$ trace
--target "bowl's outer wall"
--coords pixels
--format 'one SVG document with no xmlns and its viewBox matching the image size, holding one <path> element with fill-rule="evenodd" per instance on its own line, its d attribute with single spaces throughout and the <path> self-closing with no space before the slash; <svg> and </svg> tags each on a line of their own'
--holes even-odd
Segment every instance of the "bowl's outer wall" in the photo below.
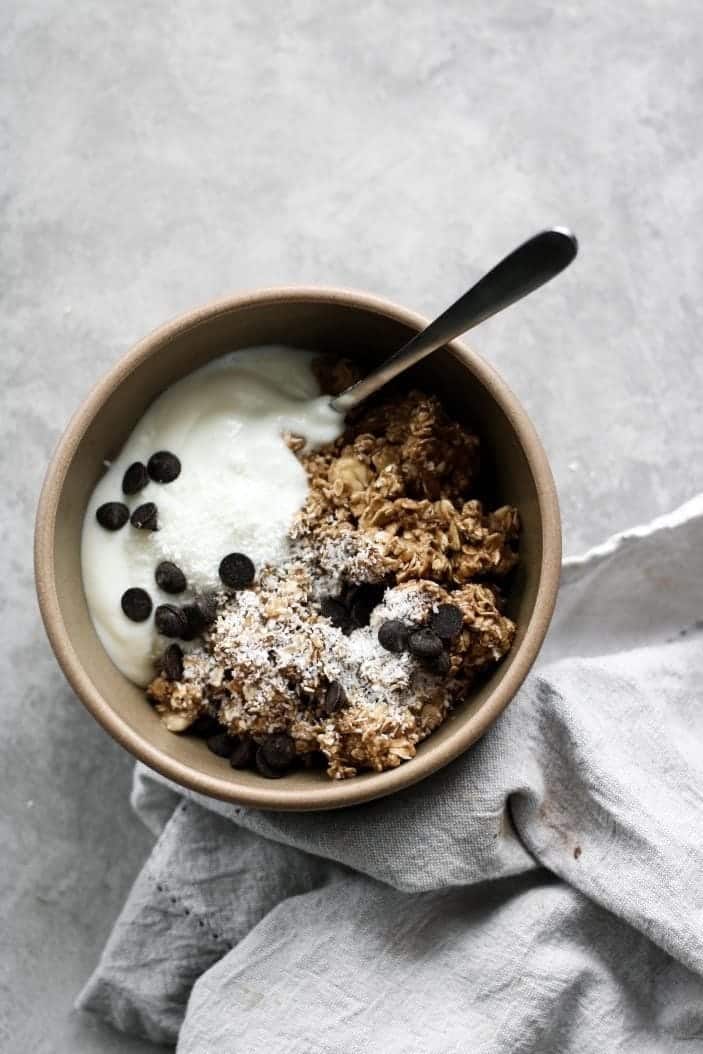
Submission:
<svg viewBox="0 0 703 1054">
<path fill-rule="evenodd" d="M 172 382 L 226 351 L 253 345 L 279 343 L 352 356 L 359 353 L 380 359 L 402 344 L 422 322 L 413 316 L 391 318 L 379 311 L 403 312 L 369 298 L 360 304 L 350 295 L 297 291 L 285 297 L 259 294 L 247 302 L 198 312 L 159 331 L 123 359 L 87 401 L 68 427 L 48 474 L 38 516 L 36 546 L 38 587 L 43 616 L 56 654 L 73 687 L 96 717 L 120 742 L 148 764 L 196 790 L 241 803 L 279 809 L 332 808 L 376 797 L 408 785 L 454 758 L 483 733 L 513 696 L 533 661 L 551 616 L 557 588 L 560 554 L 559 516 L 551 476 L 539 444 L 517 403 L 502 406 L 496 400 L 496 385 L 503 399 L 507 390 L 487 366 L 460 345 L 439 352 L 415 368 L 419 385 L 437 391 L 454 412 L 478 430 L 495 479 L 495 499 L 518 506 L 523 524 L 520 568 L 512 585 L 509 609 L 518 626 L 517 639 L 509 656 L 476 692 L 419 748 L 417 759 L 390 772 L 367 774 L 339 783 L 306 771 L 269 785 L 254 774 L 235 771 L 193 737 L 170 734 L 144 700 L 142 691 L 125 679 L 108 658 L 93 629 L 82 588 L 80 561 L 81 524 L 87 500 L 108 459 L 119 449 L 148 405 Z M 468 362 L 485 374 L 481 379 L 467 368 Z"/>
</svg>

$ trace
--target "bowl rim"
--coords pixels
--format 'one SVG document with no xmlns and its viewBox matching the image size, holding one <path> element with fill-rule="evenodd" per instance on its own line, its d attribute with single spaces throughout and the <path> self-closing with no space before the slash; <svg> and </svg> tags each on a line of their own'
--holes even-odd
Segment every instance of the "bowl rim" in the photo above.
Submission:
<svg viewBox="0 0 703 1054">
<path fill-rule="evenodd" d="M 75 693 L 103 728 L 136 758 L 165 777 L 197 793 L 239 805 L 281 811 L 325 810 L 363 803 L 413 785 L 457 758 L 485 733 L 516 694 L 534 662 L 545 637 L 556 602 L 561 566 L 561 526 L 557 493 L 547 457 L 530 418 L 506 383 L 482 357 L 458 340 L 447 344 L 448 351 L 473 373 L 505 413 L 525 455 L 535 485 L 542 527 L 541 563 L 534 609 L 504 677 L 475 713 L 458 722 L 444 741 L 433 744 L 431 736 L 422 754 L 395 769 L 283 792 L 279 785 L 261 781 L 261 786 L 241 786 L 232 780 L 200 772 L 159 749 L 131 728 L 113 709 L 87 675 L 73 647 L 59 605 L 54 554 L 56 515 L 62 489 L 72 458 L 92 420 L 122 380 L 175 336 L 218 316 L 268 304 L 299 302 L 336 304 L 384 316 L 417 331 L 427 325 L 425 317 L 384 298 L 354 289 L 321 286 L 287 285 L 246 291 L 220 298 L 182 314 L 149 333 L 126 352 L 95 385 L 70 419 L 49 462 L 37 508 L 34 542 L 35 583 L 44 627 L 61 669 Z"/>
</svg>

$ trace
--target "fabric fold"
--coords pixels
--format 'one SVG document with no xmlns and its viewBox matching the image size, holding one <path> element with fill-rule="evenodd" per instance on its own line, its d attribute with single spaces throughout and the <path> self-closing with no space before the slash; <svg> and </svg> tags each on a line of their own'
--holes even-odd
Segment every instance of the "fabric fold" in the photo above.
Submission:
<svg viewBox="0 0 703 1054">
<path fill-rule="evenodd" d="M 186 793 L 137 765 L 132 804 L 159 839 L 79 1003 L 124 1029 L 175 1042 L 189 1054 L 216 1050 L 437 1051 L 703 1050 L 703 840 L 700 820 L 703 802 L 703 596 L 698 571 L 703 540 L 703 497 L 648 525 L 620 535 L 566 565 L 554 624 L 537 668 L 489 734 L 454 764 L 401 794 L 337 813 L 261 813 Z"/>
</svg>

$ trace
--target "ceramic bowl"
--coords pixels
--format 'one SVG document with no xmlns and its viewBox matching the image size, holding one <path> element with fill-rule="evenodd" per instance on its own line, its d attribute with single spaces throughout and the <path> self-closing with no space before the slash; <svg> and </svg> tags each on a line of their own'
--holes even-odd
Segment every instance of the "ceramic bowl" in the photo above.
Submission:
<svg viewBox="0 0 703 1054">
<path fill-rule="evenodd" d="M 123 357 L 89 395 L 67 427 L 50 464 L 39 503 L 35 539 L 36 582 L 42 616 L 57 659 L 78 697 L 106 730 L 134 756 L 177 783 L 200 793 L 243 805 L 278 810 L 319 810 L 352 805 L 395 792 L 420 780 L 455 759 L 481 737 L 514 697 L 535 659 L 549 625 L 557 593 L 561 554 L 560 521 L 554 483 L 542 446 L 522 406 L 494 370 L 464 344 L 455 341 L 414 368 L 417 384 L 438 393 L 453 413 L 471 424 L 481 438 L 484 463 L 493 482 L 495 502 L 516 505 L 522 520 L 520 563 L 510 583 L 508 613 L 517 621 L 517 636 L 509 655 L 419 748 L 416 758 L 393 770 L 333 782 L 320 773 L 298 772 L 276 781 L 233 769 L 195 737 L 168 733 L 138 687 L 127 681 L 106 654 L 91 624 L 81 581 L 80 556 L 81 525 L 88 498 L 103 469 L 103 461 L 115 455 L 151 401 L 178 378 L 228 350 L 255 345 L 277 343 L 352 356 L 362 352 L 373 360 L 385 357 L 426 324 L 426 320 L 401 307 L 364 293 L 324 288 L 277 288 L 231 297 L 187 313 L 145 338 Z"/>
</svg>

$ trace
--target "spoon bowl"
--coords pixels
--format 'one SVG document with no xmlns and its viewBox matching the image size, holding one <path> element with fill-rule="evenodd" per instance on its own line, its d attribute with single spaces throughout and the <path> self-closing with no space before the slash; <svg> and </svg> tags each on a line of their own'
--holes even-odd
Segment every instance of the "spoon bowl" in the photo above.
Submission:
<svg viewBox="0 0 703 1054">
<path fill-rule="evenodd" d="M 502 260 L 477 283 L 424 329 L 411 339 L 398 351 L 362 379 L 348 388 L 329 403 L 339 413 L 347 413 L 399 374 L 446 344 L 535 290 L 564 270 L 574 259 L 578 250 L 577 238 L 565 227 L 556 227 L 541 232 L 522 244 Z"/>
</svg>

